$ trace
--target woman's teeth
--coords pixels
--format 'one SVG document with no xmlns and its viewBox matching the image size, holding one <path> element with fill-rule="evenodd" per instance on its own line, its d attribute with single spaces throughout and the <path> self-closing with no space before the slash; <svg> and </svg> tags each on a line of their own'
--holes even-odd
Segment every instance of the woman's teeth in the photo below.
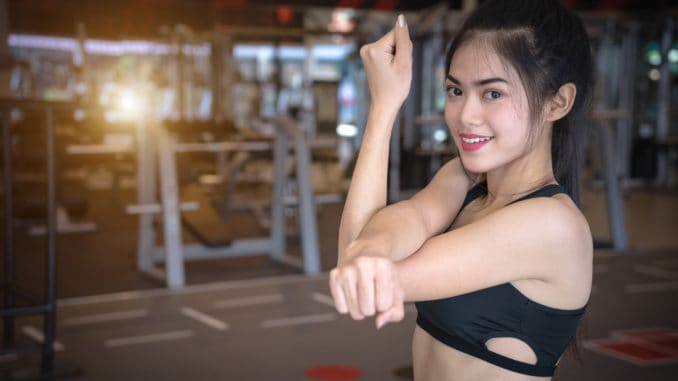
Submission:
<svg viewBox="0 0 678 381">
<path fill-rule="evenodd" d="M 483 138 L 462 138 L 463 141 L 467 143 L 477 143 L 491 140 L 494 137 L 485 137 Z"/>
</svg>

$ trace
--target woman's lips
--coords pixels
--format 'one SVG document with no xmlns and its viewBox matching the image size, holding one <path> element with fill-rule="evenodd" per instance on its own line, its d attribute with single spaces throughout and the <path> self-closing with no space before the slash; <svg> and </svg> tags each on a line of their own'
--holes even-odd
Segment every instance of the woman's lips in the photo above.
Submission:
<svg viewBox="0 0 678 381">
<path fill-rule="evenodd" d="M 467 151 L 475 151 L 481 148 L 493 139 L 494 137 L 490 136 L 486 136 L 471 134 L 460 134 L 462 150 Z"/>
</svg>

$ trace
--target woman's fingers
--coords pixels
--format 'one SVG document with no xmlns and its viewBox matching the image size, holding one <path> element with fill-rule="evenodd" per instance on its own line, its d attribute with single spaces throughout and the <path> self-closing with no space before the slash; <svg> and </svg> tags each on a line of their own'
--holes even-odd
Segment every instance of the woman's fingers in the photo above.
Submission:
<svg viewBox="0 0 678 381">
<path fill-rule="evenodd" d="M 372 104 L 378 104 L 382 109 L 395 110 L 399 109 L 409 93 L 411 85 L 412 71 L 412 44 L 404 17 L 400 15 L 393 28 L 376 42 L 365 45 L 359 50 L 366 71 Z"/>
<path fill-rule="evenodd" d="M 409 35 L 409 31 L 403 15 L 400 15 L 393 29 L 392 29 L 374 43 L 365 45 L 360 50 L 362 58 L 381 59 L 386 56 L 397 61 L 403 61 L 410 62 L 412 54 L 412 43 Z"/>
<path fill-rule="evenodd" d="M 388 64 L 393 61 L 395 52 L 395 37 L 394 30 L 392 30 L 373 43 L 363 45 L 360 50 L 360 54 L 363 61 L 366 65 L 379 65 Z"/>
<path fill-rule="evenodd" d="M 384 324 L 402 320 L 404 316 L 404 294 L 399 282 L 396 266 L 390 259 L 382 257 L 361 256 L 335 269 L 330 272 L 330 287 L 337 311 L 343 314 L 348 313 L 354 320 L 361 320 L 366 316 L 377 315 L 376 319 L 377 327 L 381 328 Z"/>
<path fill-rule="evenodd" d="M 339 313 L 344 314 L 348 313 L 348 307 L 345 295 L 341 286 L 337 278 L 339 270 L 335 268 L 330 273 L 330 291 L 334 301 L 335 307 Z"/>
<path fill-rule="evenodd" d="M 413 45 L 410 38 L 407 24 L 403 15 L 401 13 L 398 18 L 396 25 L 392 31 L 394 35 L 395 51 L 395 64 L 411 66 Z"/>
<path fill-rule="evenodd" d="M 383 312 L 391 308 L 394 302 L 394 286 L 398 284 L 396 279 L 394 279 L 394 271 L 388 263 L 383 263 L 377 271 L 381 273 L 381 275 L 375 279 L 375 305 L 377 312 Z"/>
<path fill-rule="evenodd" d="M 377 278 L 381 275 L 376 272 L 371 258 L 366 258 L 364 259 L 360 258 L 357 260 L 358 282 L 358 301 L 361 313 L 365 316 L 371 316 L 375 314 L 375 277 Z"/>
<path fill-rule="evenodd" d="M 361 311 L 359 302 L 358 297 L 358 278 L 355 269 L 346 269 L 348 270 L 343 272 L 343 280 L 341 283 L 342 290 L 346 298 L 349 313 L 353 319 L 358 320 L 362 320 L 364 316 Z"/>
<path fill-rule="evenodd" d="M 383 328 L 387 324 L 393 322 L 398 322 L 403 320 L 405 314 L 404 311 L 404 293 L 399 287 L 394 293 L 394 302 L 392 306 L 387 310 L 378 314 L 375 320 L 376 328 L 379 329 Z"/>
</svg>

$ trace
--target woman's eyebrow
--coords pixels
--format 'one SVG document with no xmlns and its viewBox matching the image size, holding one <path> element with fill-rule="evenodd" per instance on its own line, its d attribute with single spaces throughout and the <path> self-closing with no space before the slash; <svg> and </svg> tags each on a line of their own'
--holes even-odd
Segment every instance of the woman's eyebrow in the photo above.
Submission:
<svg viewBox="0 0 678 381">
<path fill-rule="evenodd" d="M 479 86 L 483 86 L 488 84 L 498 82 L 502 82 L 508 84 L 510 83 L 507 80 L 500 77 L 491 77 L 493 78 L 489 78 L 480 80 L 473 82 L 473 85 L 477 87 Z M 454 84 L 461 85 L 461 82 L 454 77 L 450 74 L 447 74 L 447 79 L 454 83 Z"/>
</svg>

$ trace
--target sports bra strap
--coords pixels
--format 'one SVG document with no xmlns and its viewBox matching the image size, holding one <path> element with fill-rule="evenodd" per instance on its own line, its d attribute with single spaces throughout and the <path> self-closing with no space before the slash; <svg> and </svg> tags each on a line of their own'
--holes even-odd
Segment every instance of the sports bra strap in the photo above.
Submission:
<svg viewBox="0 0 678 381">
<path fill-rule="evenodd" d="M 487 192 L 487 182 L 481 182 L 472 187 L 467 194 L 460 210 L 465 208 L 469 204 L 479 197 L 484 196 Z"/>
<path fill-rule="evenodd" d="M 562 193 L 567 193 L 561 185 L 557 184 L 549 184 L 539 189 L 509 203 L 509 205 L 528 199 L 540 197 L 551 197 L 554 195 Z M 460 210 L 465 208 L 465 207 L 476 199 L 487 194 L 487 182 L 481 182 L 472 187 L 467 194 Z"/>
<path fill-rule="evenodd" d="M 562 193 L 566 193 L 564 188 L 558 184 L 549 184 L 527 195 L 515 200 L 508 204 L 509 205 L 528 199 L 542 197 L 551 197 L 554 195 Z"/>
</svg>

